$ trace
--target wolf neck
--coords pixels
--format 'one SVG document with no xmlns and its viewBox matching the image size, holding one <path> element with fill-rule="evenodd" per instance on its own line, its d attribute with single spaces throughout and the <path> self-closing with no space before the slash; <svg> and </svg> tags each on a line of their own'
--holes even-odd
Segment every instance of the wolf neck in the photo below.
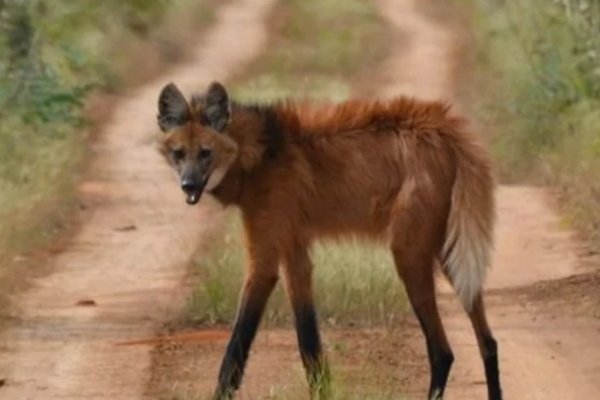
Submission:
<svg viewBox="0 0 600 400">
<path fill-rule="evenodd" d="M 234 103 L 232 109 L 232 118 L 229 131 L 233 138 L 238 143 L 240 154 L 239 162 L 244 170 L 250 170 L 256 167 L 263 162 L 276 158 L 282 149 L 284 142 L 284 130 L 277 113 L 276 105 L 243 105 Z"/>
<path fill-rule="evenodd" d="M 245 169 L 252 169 L 262 162 L 271 159 L 276 158 L 283 145 L 284 137 L 284 130 L 280 120 L 277 115 L 276 106 L 270 105 L 247 105 L 233 104 L 231 125 L 229 131 L 234 139 L 240 147 L 240 162 Z"/>
<path fill-rule="evenodd" d="M 238 145 L 238 158 L 225 177 L 212 193 L 220 202 L 226 205 L 239 205 L 243 192 L 246 188 L 244 184 L 250 177 L 258 172 L 263 164 L 274 161 L 283 150 L 285 143 L 284 128 L 279 119 L 275 105 L 249 105 L 232 103 L 232 117 L 228 129 L 229 133 Z"/>
</svg>

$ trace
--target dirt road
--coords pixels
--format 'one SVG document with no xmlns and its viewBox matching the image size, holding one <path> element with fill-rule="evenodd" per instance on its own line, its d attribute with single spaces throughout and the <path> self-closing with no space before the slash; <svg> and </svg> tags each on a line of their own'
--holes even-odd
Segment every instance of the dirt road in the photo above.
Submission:
<svg viewBox="0 0 600 400">
<path fill-rule="evenodd" d="M 561 278 L 583 272 L 579 265 L 571 233 L 560 228 L 560 219 L 549 204 L 550 196 L 545 190 L 528 187 L 503 186 L 497 191 L 499 219 L 493 270 L 489 277 L 487 286 L 491 291 L 487 298 L 489 319 L 499 342 L 501 373 L 506 399 L 533 400 L 597 398 L 600 387 L 600 320 L 572 317 L 568 303 L 559 309 L 546 307 L 542 304 L 528 302 L 528 293 L 535 290 L 533 283 Z M 454 99 L 456 45 L 459 41 L 452 30 L 427 17 L 416 0 L 379 0 L 382 13 L 391 25 L 395 44 L 383 76 L 380 93 L 385 96 L 401 93 L 416 95 L 420 97 Z M 446 293 L 440 301 L 445 323 L 456 358 L 446 395 L 446 399 L 486 399 L 483 369 L 469 322 L 444 283 L 439 290 Z M 428 378 L 421 373 L 425 366 L 416 366 L 409 390 L 417 398 L 421 398 Z M 415 322 L 412 346 L 417 359 L 425 363 L 424 347 Z"/>
<path fill-rule="evenodd" d="M 50 399 L 90 399 L 133 400 L 143 397 L 150 361 L 149 346 L 117 347 L 114 342 L 151 333 L 181 297 L 179 287 L 190 256 L 211 224 L 206 208 L 187 206 L 175 180 L 154 148 L 152 134 L 157 131 L 155 119 L 157 96 L 161 87 L 172 79 L 185 90 L 204 87 L 212 79 L 224 80 L 259 52 L 266 39 L 265 22 L 274 0 L 233 0 L 219 9 L 214 28 L 198 39 L 191 62 L 169 72 L 167 77 L 151 83 L 119 101 L 115 112 L 94 149 L 95 155 L 89 179 L 82 183 L 80 190 L 90 216 L 64 252 L 49 261 L 55 268 L 52 274 L 34 282 L 33 287 L 17 299 L 19 321 L 2 339 L 4 349 L 0 356 L 0 377 L 6 380 L 0 390 L 0 397 L 7 400 Z"/>
</svg>

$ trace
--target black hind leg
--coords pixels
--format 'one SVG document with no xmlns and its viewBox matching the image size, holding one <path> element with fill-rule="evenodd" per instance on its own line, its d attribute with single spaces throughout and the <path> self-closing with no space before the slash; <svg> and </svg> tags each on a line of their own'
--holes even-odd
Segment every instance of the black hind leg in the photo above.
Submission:
<svg viewBox="0 0 600 400">
<path fill-rule="evenodd" d="M 329 397 L 330 382 L 329 370 L 323 352 L 314 305 L 312 289 L 312 266 L 306 246 L 298 245 L 293 252 L 289 255 L 283 268 L 288 295 L 291 301 L 294 314 L 298 342 L 301 358 L 304 365 L 310 389 L 311 399 L 324 399 Z"/>
<path fill-rule="evenodd" d="M 497 343 L 493 336 L 486 319 L 485 310 L 482 296 L 478 295 L 475 300 L 472 308 L 468 313 L 477 338 L 480 351 L 484 363 L 488 392 L 488 396 L 489 400 L 502 400 L 502 394 L 499 375 L 498 348 Z"/>
<path fill-rule="evenodd" d="M 398 271 L 404 282 L 409 299 L 425 336 L 431 372 L 428 400 L 442 400 L 450 369 L 454 360 L 454 357 L 446 337 L 436 303 L 433 270 L 433 259 L 424 255 L 412 257 L 406 252 L 393 249 L 394 257 Z"/>
</svg>

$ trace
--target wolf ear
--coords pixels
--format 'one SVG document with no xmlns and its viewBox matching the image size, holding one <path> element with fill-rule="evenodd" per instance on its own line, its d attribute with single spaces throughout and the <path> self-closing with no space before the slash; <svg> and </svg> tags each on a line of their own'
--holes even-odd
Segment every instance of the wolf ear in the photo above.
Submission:
<svg viewBox="0 0 600 400">
<path fill-rule="evenodd" d="M 214 82 L 209 85 L 205 100 L 205 106 L 203 112 L 203 118 L 207 125 L 219 132 L 223 131 L 229 122 L 231 113 L 230 106 L 229 97 L 224 86 L 218 82 Z"/>
<path fill-rule="evenodd" d="M 185 124 L 189 119 L 189 109 L 187 101 L 175 84 L 169 82 L 162 90 L 159 96 L 158 103 L 159 112 L 157 117 L 159 126 L 164 133 L 178 126 Z"/>
</svg>

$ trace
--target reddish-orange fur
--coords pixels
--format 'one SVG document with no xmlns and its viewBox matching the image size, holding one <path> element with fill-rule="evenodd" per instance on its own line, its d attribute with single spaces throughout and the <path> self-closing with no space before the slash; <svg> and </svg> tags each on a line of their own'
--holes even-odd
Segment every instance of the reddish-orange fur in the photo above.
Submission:
<svg viewBox="0 0 600 400">
<path fill-rule="evenodd" d="M 459 163 L 474 164 L 480 168 L 477 184 L 487 185 L 481 190 L 486 191 L 491 187 L 490 165 L 485 153 L 473 137 L 462 131 L 462 120 L 448 116 L 448 106 L 440 103 L 423 103 L 404 98 L 385 103 L 369 103 L 354 101 L 319 108 L 307 103 L 286 102 L 273 107 L 285 136 L 277 158 L 265 161 L 262 157 L 266 147 L 262 139 L 261 116 L 245 111 L 233 112 L 229 133 L 239 145 L 239 158 L 214 194 L 226 203 L 239 203 L 248 229 L 261 229 L 259 240 L 271 243 L 276 242 L 279 252 L 286 253 L 294 241 L 308 241 L 316 236 L 360 233 L 379 238 L 391 239 L 389 230 L 396 211 L 402 207 L 400 196 L 410 177 L 416 181 L 410 197 L 419 197 L 424 214 L 419 218 L 426 220 L 436 213 L 445 220 L 450 204 L 450 194 Z M 445 226 L 440 226 L 437 240 L 441 242 L 445 235 Z"/>
</svg>

